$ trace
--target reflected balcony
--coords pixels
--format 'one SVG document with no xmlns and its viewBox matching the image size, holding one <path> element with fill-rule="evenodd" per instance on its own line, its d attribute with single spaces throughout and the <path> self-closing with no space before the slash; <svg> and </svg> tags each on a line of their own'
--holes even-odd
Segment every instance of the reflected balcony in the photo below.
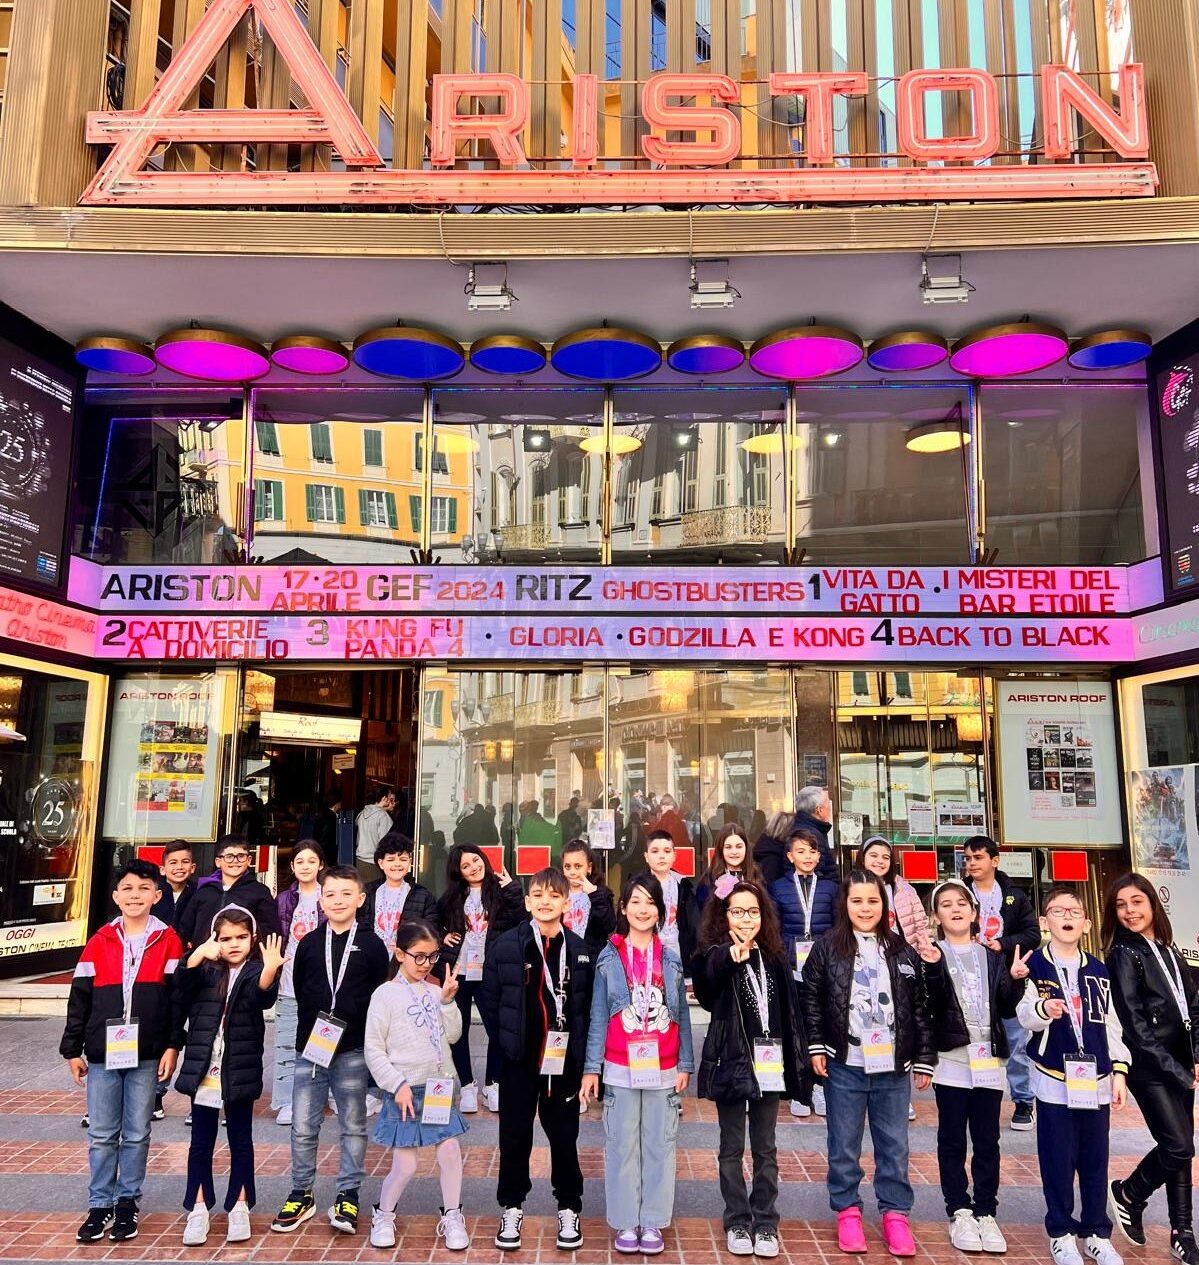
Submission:
<svg viewBox="0 0 1199 1265">
<path fill-rule="evenodd" d="M 682 538 L 684 546 L 711 546 L 745 544 L 765 544 L 769 538 L 772 528 L 772 510 L 765 506 L 728 506 L 682 514 Z"/>
</svg>

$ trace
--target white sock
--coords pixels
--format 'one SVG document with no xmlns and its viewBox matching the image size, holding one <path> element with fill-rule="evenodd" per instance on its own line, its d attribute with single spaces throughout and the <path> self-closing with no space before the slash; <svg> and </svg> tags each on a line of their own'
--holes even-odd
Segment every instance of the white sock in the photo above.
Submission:
<svg viewBox="0 0 1199 1265">
<path fill-rule="evenodd" d="M 247 1202 L 243 1199 L 236 1201 L 232 1211 L 243 1211 L 248 1213 L 248 1207 Z"/>
</svg>

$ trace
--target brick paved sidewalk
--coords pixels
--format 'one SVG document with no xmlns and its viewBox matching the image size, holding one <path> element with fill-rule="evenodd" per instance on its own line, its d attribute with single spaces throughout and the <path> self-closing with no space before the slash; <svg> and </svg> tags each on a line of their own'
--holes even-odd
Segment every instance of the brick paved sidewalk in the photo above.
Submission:
<svg viewBox="0 0 1199 1265">
<path fill-rule="evenodd" d="M 583 1249 L 571 1255 L 554 1248 L 554 1203 L 548 1187 L 548 1151 L 540 1144 L 533 1155 L 534 1190 L 526 1204 L 524 1248 L 504 1255 L 491 1245 L 496 1223 L 494 1185 L 498 1164 L 496 1118 L 484 1111 L 469 1119 L 463 1203 L 474 1244 L 465 1254 L 437 1247 L 435 1228 L 439 1195 L 431 1153 L 400 1203 L 396 1250 L 381 1251 L 368 1246 L 369 1208 L 390 1161 L 387 1152 L 370 1144 L 361 1233 L 353 1237 L 333 1234 L 323 1215 L 332 1196 L 337 1157 L 335 1121 L 326 1120 L 318 1166 L 318 1216 L 290 1237 L 269 1233 L 268 1225 L 290 1185 L 288 1131 L 276 1125 L 264 1099 L 256 1112 L 255 1131 L 259 1202 L 253 1216 L 254 1237 L 248 1244 L 224 1246 L 224 1215 L 215 1215 L 208 1245 L 195 1250 L 180 1246 L 184 1215 L 180 1209 L 189 1133 L 183 1122 L 187 1101 L 172 1093 L 167 1100 L 167 1119 L 154 1125 L 139 1238 L 128 1244 L 77 1245 L 73 1238 L 86 1204 L 87 1139 L 79 1123 L 84 1096 L 73 1088 L 57 1052 L 61 1021 L 1 1020 L 0 1030 L 0 1262 L 104 1260 L 108 1261 L 281 1262 L 461 1262 L 465 1265 L 606 1264 L 641 1259 L 616 1255 L 604 1220 L 602 1123 L 595 1107 L 582 1119 L 579 1151 L 586 1178 Z M 841 1263 L 825 1190 L 825 1123 L 817 1118 L 795 1120 L 783 1105 L 778 1135 L 782 1216 L 780 1261 L 811 1265 Z M 718 1133 L 713 1105 L 687 1098 L 680 1128 L 676 1220 L 667 1234 L 663 1265 L 704 1265 L 735 1260 L 725 1251 L 716 1167 Z M 1034 1135 L 1005 1129 L 1000 1218 L 1010 1244 L 1005 1260 L 1014 1265 L 1048 1261 Z M 930 1095 L 922 1095 L 912 1127 L 911 1177 L 917 1194 L 913 1220 L 920 1251 L 916 1264 L 966 1265 L 968 1260 L 949 1247 L 935 1161 L 936 1114 Z M 1127 1173 L 1151 1144 L 1138 1113 L 1130 1108 L 1112 1129 L 1112 1176 Z M 1122 1250 L 1130 1265 L 1169 1258 L 1160 1197 L 1151 1206 L 1149 1248 Z M 865 1195 L 869 1259 L 889 1261 L 881 1242 L 869 1184 L 872 1162 L 867 1154 Z M 228 1171 L 223 1147 L 217 1154 L 218 1175 Z"/>
</svg>

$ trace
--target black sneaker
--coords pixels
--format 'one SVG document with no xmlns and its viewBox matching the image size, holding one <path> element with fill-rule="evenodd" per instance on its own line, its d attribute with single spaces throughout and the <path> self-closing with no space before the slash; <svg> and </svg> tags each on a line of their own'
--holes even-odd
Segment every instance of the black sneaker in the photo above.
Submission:
<svg viewBox="0 0 1199 1265">
<path fill-rule="evenodd" d="M 1108 1206 L 1115 1226 L 1128 1241 L 1139 1246 L 1145 1246 L 1147 1238 L 1143 1223 L 1144 1204 L 1135 1204 L 1125 1197 L 1121 1181 L 1112 1181 L 1109 1186 Z"/>
<path fill-rule="evenodd" d="M 80 1127 L 87 1129 L 90 1127 L 90 1116 L 85 1113 L 81 1118 L 80 1123 Z"/>
<path fill-rule="evenodd" d="M 97 1207 L 89 1209 L 87 1217 L 76 1233 L 76 1241 L 80 1243 L 90 1243 L 100 1241 L 113 1222 L 114 1216 L 112 1207 Z"/>
<path fill-rule="evenodd" d="M 280 1211 L 270 1226 L 271 1231 L 283 1233 L 291 1233 L 315 1214 L 315 1203 L 313 1193 L 309 1190 L 293 1189 L 283 1204 Z"/>
<path fill-rule="evenodd" d="M 497 1248 L 507 1251 L 520 1249 L 522 1241 L 523 1210 L 518 1207 L 507 1207 L 502 1210 L 499 1226 L 493 1242 Z"/>
<path fill-rule="evenodd" d="M 125 1197 L 117 1200 L 113 1223 L 109 1236 L 110 1241 L 117 1242 L 132 1240 L 138 1236 L 138 1210 L 136 1201 L 131 1198 Z"/>
<path fill-rule="evenodd" d="M 191 1127 L 193 1122 L 192 1119 L 192 1113 L 190 1110 L 185 1116 L 183 1122 L 186 1127 Z"/>
<path fill-rule="evenodd" d="M 1034 1129 L 1034 1104 L 1021 1102 L 1016 1104 L 1010 1126 L 1013 1131 L 1030 1131 Z"/>
<path fill-rule="evenodd" d="M 164 1094 L 156 1094 L 154 1105 L 152 1112 L 152 1120 L 157 1121 L 161 1120 L 165 1118 L 164 1103 Z"/>
<path fill-rule="evenodd" d="M 1171 1231 L 1171 1255 L 1173 1259 L 1183 1263 L 1181 1265 L 1199 1265 L 1199 1248 L 1193 1233 L 1186 1231 Z"/>
<path fill-rule="evenodd" d="M 329 1209 L 329 1222 L 334 1229 L 345 1234 L 357 1233 L 359 1209 L 359 1193 L 357 1189 L 348 1189 L 337 1194 L 334 1205 Z"/>
</svg>

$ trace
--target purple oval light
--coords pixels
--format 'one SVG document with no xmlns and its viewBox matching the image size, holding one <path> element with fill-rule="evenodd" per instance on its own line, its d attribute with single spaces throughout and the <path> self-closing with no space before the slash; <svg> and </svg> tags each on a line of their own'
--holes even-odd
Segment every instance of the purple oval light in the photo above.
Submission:
<svg viewBox="0 0 1199 1265">
<path fill-rule="evenodd" d="M 667 363 L 675 371 L 691 375 L 707 376 L 732 372 L 745 361 L 745 349 L 739 341 L 722 335 L 702 335 L 677 341 L 667 350 Z"/>
<path fill-rule="evenodd" d="M 279 368 L 304 375 L 319 376 L 344 372 L 350 364 L 349 354 L 341 344 L 318 336 L 296 335 L 277 340 L 271 350 L 271 360 Z"/>
<path fill-rule="evenodd" d="M 861 341 L 850 332 L 829 327 L 812 326 L 789 330 L 765 337 L 754 344 L 749 356 L 751 367 L 758 373 L 774 378 L 796 381 L 825 377 L 846 371 L 860 362 L 864 353 Z"/>
<path fill-rule="evenodd" d="M 243 336 L 223 331 L 196 328 L 171 331 L 160 338 L 155 345 L 156 358 L 161 366 L 189 378 L 223 382 L 243 382 L 263 376 L 270 370 L 270 361 L 264 348 Z"/>
<path fill-rule="evenodd" d="M 978 331 L 959 342 L 950 356 L 950 366 L 962 375 L 983 379 L 996 379 L 1022 375 L 1044 369 L 1060 361 L 1068 351 L 1068 341 L 1064 333 L 1052 326 L 1022 322 Z"/>
<path fill-rule="evenodd" d="M 949 353 L 946 341 L 938 336 L 912 333 L 893 335 L 877 340 L 871 347 L 867 359 L 871 368 L 880 372 L 912 372 L 930 368 L 943 362 Z"/>
<path fill-rule="evenodd" d="M 154 372 L 156 364 L 153 354 L 149 347 L 131 340 L 108 336 L 101 336 L 81 341 L 75 348 L 76 362 L 88 370 L 123 376 L 145 376 Z"/>
</svg>

